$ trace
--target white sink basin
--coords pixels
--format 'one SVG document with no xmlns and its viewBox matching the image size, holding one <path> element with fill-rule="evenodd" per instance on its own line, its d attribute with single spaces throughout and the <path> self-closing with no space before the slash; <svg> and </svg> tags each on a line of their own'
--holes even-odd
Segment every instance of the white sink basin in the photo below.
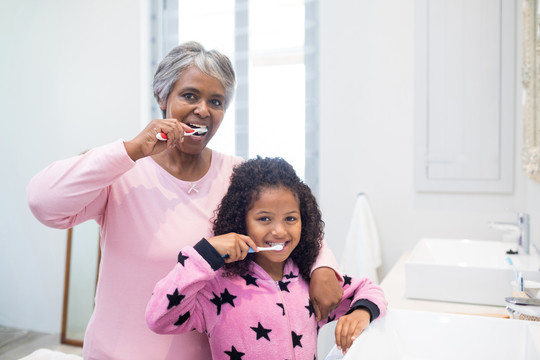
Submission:
<svg viewBox="0 0 540 360">
<path fill-rule="evenodd" d="M 518 359 L 523 360 L 540 360 L 540 323 L 530 321 L 463 315 L 407 310 L 389 309 L 387 316 L 374 321 L 354 343 L 345 356 L 334 347 L 325 360 L 350 359 L 375 360 L 418 360 L 433 359 L 444 360 L 448 359 L 473 360 L 481 359 L 500 360 Z"/>
<path fill-rule="evenodd" d="M 460 239 L 447 239 L 425 238 L 418 242 L 405 263 L 405 297 L 415 299 L 422 299 L 499 306 L 505 306 L 504 298 L 512 295 L 512 287 L 511 282 L 515 280 L 515 273 L 507 260 L 507 256 L 511 258 L 514 264 L 523 274 L 525 280 L 540 281 L 540 258 L 539 254 L 525 255 L 507 255 L 506 251 L 513 245 L 504 242 Z"/>
</svg>

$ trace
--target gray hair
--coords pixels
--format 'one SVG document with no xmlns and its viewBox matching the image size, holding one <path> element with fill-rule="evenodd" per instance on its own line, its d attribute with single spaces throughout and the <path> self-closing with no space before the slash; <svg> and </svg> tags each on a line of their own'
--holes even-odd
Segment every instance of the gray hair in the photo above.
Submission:
<svg viewBox="0 0 540 360">
<path fill-rule="evenodd" d="M 228 57 L 216 50 L 205 50 L 203 46 L 195 41 L 184 43 L 172 49 L 164 58 L 160 63 L 154 76 L 153 85 L 154 98 L 166 105 L 169 96 L 175 84 L 179 77 L 185 70 L 191 66 L 196 66 L 204 73 L 219 80 L 225 89 L 225 98 L 224 105 L 226 110 L 234 95 L 236 82 L 235 73 Z M 163 111 L 164 116 L 165 118 L 165 111 Z"/>
</svg>

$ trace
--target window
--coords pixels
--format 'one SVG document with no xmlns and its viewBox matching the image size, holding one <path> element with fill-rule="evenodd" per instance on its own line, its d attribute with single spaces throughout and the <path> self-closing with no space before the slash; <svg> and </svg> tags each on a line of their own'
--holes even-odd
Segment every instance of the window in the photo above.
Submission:
<svg viewBox="0 0 540 360">
<path fill-rule="evenodd" d="M 196 1 L 174 0 L 163 0 L 165 9 L 161 15 L 163 34 L 162 51 L 159 55 L 159 60 L 176 44 L 191 40 L 198 41 L 208 49 L 216 49 L 228 55 L 233 63 L 237 77 L 237 87 L 234 100 L 228 109 L 223 124 L 209 146 L 214 149 L 246 158 L 258 155 L 283 157 L 293 165 L 300 176 L 305 179 L 316 193 L 318 173 L 318 162 L 317 75 L 317 36 L 316 1 L 294 0 L 202 0 Z"/>
</svg>

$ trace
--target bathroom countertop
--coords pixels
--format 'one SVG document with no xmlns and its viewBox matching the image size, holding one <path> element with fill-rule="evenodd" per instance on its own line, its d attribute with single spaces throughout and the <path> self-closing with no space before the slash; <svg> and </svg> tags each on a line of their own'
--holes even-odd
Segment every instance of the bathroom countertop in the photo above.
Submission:
<svg viewBox="0 0 540 360">
<path fill-rule="evenodd" d="M 383 289 L 386 297 L 388 301 L 389 307 L 397 309 L 403 309 L 463 314 L 499 317 L 509 317 L 509 314 L 505 307 L 458 303 L 413 299 L 405 298 L 405 263 L 410 253 L 407 252 L 402 255 L 383 280 L 380 285 Z"/>
</svg>

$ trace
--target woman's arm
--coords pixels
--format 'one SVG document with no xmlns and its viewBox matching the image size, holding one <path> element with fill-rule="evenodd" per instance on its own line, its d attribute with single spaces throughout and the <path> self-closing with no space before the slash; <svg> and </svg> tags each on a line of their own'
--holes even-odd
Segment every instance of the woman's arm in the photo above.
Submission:
<svg viewBox="0 0 540 360">
<path fill-rule="evenodd" d="M 99 222 L 99 218 L 103 213 L 107 200 L 108 192 L 107 187 L 123 174 L 134 166 L 135 162 L 128 156 L 122 141 L 118 140 L 114 143 L 93 149 L 82 155 L 55 162 L 34 176 L 27 187 L 27 197 L 30 208 L 37 219 L 46 225 L 57 228 L 70 228 L 89 219 L 95 219 Z"/>
<path fill-rule="evenodd" d="M 315 311 L 316 319 L 319 321 L 326 318 L 339 304 L 342 298 L 343 293 L 343 289 L 340 283 L 341 277 L 338 271 L 338 265 L 333 253 L 327 245 L 325 240 L 323 239 L 322 247 L 315 263 L 312 268 L 310 285 L 309 290 L 309 294 Z"/>
</svg>

